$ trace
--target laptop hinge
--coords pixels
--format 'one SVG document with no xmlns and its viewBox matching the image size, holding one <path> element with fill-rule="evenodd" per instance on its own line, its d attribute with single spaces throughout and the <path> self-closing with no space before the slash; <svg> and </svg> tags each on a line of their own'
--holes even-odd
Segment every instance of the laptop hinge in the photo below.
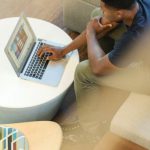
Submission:
<svg viewBox="0 0 150 150">
<path fill-rule="evenodd" d="M 36 43 L 35 41 L 32 47 L 29 47 L 32 49 L 28 55 L 28 56 L 24 64 L 20 73 L 22 73 L 24 69 L 29 58 Z"/>
</svg>

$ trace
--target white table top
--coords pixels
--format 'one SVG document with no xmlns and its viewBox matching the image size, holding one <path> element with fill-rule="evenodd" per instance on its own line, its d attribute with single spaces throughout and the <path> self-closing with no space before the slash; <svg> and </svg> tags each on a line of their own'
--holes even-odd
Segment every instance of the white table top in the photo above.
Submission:
<svg viewBox="0 0 150 150">
<path fill-rule="evenodd" d="M 74 51 L 70 58 L 65 70 L 62 78 L 58 87 L 52 87 L 45 85 L 28 81 L 18 78 L 9 61 L 4 52 L 4 49 L 7 43 L 10 36 L 13 31 L 18 20 L 18 17 L 14 17 L 12 18 L 8 18 L 0 20 L 0 74 L 0 107 L 15 108 L 19 108 L 30 107 L 42 104 L 47 102 L 58 96 L 66 90 L 71 84 L 73 82 L 75 69 L 77 65 L 79 62 L 79 58 L 77 50 Z M 56 26 L 48 22 L 39 19 L 29 18 L 28 18 L 31 26 L 37 38 L 41 38 L 44 39 L 63 44 L 67 44 L 71 42 L 72 41 L 70 37 L 62 30 Z"/>
</svg>

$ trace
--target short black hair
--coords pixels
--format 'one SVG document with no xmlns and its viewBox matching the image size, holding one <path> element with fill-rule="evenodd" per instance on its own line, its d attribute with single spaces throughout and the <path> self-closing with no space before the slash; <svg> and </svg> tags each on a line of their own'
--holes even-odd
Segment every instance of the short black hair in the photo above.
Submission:
<svg viewBox="0 0 150 150">
<path fill-rule="evenodd" d="M 131 9 L 132 7 L 136 2 L 136 0 L 102 0 L 102 2 L 103 2 L 107 5 L 114 8 L 121 9 Z"/>
</svg>

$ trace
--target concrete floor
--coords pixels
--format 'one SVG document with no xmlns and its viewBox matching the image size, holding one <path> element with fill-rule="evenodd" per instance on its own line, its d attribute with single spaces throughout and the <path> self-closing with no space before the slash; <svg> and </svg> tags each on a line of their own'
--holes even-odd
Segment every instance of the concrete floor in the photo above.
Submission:
<svg viewBox="0 0 150 150">
<path fill-rule="evenodd" d="M 61 126 L 63 130 L 64 137 L 62 146 L 62 150 L 84 150 L 82 149 L 90 150 L 94 149 L 94 148 L 103 136 L 105 133 L 109 131 L 110 124 L 113 117 L 116 112 L 122 104 L 125 101 L 129 94 L 128 92 L 113 88 L 107 87 L 99 87 L 97 91 L 91 94 L 91 93 L 79 101 L 77 102 L 74 95 L 73 88 L 73 84 L 72 86 L 64 99 L 62 106 L 60 110 L 54 119 L 54 121 L 58 122 Z"/>
</svg>

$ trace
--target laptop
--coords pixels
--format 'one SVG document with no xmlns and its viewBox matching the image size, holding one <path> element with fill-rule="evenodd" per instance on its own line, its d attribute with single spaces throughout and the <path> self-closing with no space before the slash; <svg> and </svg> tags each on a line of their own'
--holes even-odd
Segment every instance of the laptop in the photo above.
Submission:
<svg viewBox="0 0 150 150">
<path fill-rule="evenodd" d="M 51 86 L 58 86 L 60 82 L 66 66 L 68 62 L 69 57 L 66 56 L 66 57 L 61 60 L 57 61 L 52 61 L 46 60 L 46 57 L 51 54 L 45 53 L 42 58 L 38 58 L 37 53 L 40 47 L 46 44 L 55 46 L 59 47 L 63 47 L 64 45 L 57 43 L 56 43 L 42 39 L 36 38 L 36 37 L 27 19 L 23 13 L 20 17 L 18 22 L 7 44 L 5 48 L 5 52 L 12 66 L 18 77 L 19 77 L 26 80 L 32 81 Z M 71 54 L 67 55 L 70 56 L 70 55 Z"/>
</svg>

